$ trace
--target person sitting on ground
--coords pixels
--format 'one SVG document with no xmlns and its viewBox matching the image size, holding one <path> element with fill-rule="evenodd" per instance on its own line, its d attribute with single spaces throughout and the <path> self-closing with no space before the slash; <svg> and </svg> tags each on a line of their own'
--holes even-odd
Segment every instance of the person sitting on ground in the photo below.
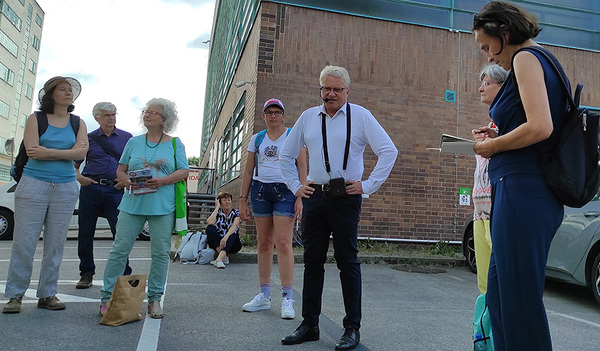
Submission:
<svg viewBox="0 0 600 351">
<path fill-rule="evenodd" d="M 240 215 L 238 210 L 232 208 L 232 195 L 227 192 L 220 192 L 215 202 L 215 209 L 206 221 L 207 225 L 206 233 L 208 246 L 218 253 L 217 258 L 211 262 L 216 268 L 222 269 L 230 262 L 226 254 L 233 254 L 238 252 L 242 249 L 242 244 L 239 235 Z"/>
</svg>

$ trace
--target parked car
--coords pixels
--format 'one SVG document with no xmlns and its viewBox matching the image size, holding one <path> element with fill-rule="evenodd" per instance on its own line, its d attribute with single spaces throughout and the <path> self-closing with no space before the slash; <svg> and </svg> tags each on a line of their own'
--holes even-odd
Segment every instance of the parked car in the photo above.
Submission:
<svg viewBox="0 0 600 351">
<path fill-rule="evenodd" d="M 8 240 L 12 238 L 14 227 L 14 193 L 17 186 L 16 182 L 12 181 L 2 185 L 0 185 L 0 240 Z M 148 231 L 148 223 L 146 222 L 142 231 L 138 236 L 139 239 L 144 240 L 151 240 Z M 97 229 L 110 229 L 110 226 L 105 218 L 99 218 L 97 225 Z M 78 229 L 77 204 L 70 225 L 70 229 Z"/>
<path fill-rule="evenodd" d="M 600 194 L 582 208 L 572 208 L 564 206 L 564 219 L 553 239 L 550 249 L 545 273 L 547 277 L 574 284 L 588 287 L 592 292 L 598 304 L 600 304 Z M 463 230 L 463 253 L 467 261 L 467 265 L 472 272 L 476 273 L 477 269 L 474 248 L 472 214 L 466 221 Z"/>
</svg>

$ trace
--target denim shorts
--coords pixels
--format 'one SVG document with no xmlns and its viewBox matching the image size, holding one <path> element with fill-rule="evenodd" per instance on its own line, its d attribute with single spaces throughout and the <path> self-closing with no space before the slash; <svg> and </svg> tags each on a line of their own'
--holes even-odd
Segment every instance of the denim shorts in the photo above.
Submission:
<svg viewBox="0 0 600 351">
<path fill-rule="evenodd" d="M 251 200 L 252 210 L 255 217 L 261 217 L 265 218 L 275 216 L 280 216 L 293 218 L 295 216 L 294 207 L 296 198 L 284 183 L 263 183 L 259 181 L 253 180 L 251 187 Z"/>
</svg>

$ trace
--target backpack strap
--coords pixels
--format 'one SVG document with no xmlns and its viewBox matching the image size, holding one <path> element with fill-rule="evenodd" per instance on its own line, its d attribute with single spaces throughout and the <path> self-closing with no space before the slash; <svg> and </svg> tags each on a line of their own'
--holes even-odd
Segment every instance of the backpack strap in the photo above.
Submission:
<svg viewBox="0 0 600 351">
<path fill-rule="evenodd" d="M 521 51 L 534 51 L 539 53 L 547 59 L 550 63 L 553 69 L 558 75 L 560 78 L 562 83 L 561 85 L 567 96 L 569 104 L 572 109 L 577 109 L 579 105 L 581 91 L 584 86 L 581 84 L 577 84 L 574 97 L 572 95 L 568 85 L 567 84 L 567 80 L 565 72 L 557 66 L 556 62 L 556 58 L 549 54 L 544 48 L 537 46 L 530 46 L 528 47 L 522 48 L 516 51 L 512 59 L 513 61 L 516 54 Z M 516 74 L 515 76 L 515 82 L 516 80 Z M 512 67 L 512 61 L 511 64 Z"/>
<path fill-rule="evenodd" d="M 38 127 L 38 137 L 42 136 L 44 134 L 48 127 L 48 121 L 47 114 L 44 112 L 40 111 L 36 111 L 35 113 L 36 115 Z"/>
<path fill-rule="evenodd" d="M 72 114 L 70 114 L 70 120 L 73 131 L 77 139 L 80 123 L 80 117 L 76 115 Z"/>
<path fill-rule="evenodd" d="M 266 129 L 261 131 L 257 134 L 255 141 L 255 156 L 254 154 L 255 160 L 255 176 L 258 176 L 258 157 L 260 144 L 261 144 L 266 134 L 267 130 Z"/>
</svg>

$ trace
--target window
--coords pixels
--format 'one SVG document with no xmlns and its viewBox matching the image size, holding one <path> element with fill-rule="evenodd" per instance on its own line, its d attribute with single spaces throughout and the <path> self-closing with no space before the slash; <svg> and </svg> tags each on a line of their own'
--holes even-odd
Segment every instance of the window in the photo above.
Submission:
<svg viewBox="0 0 600 351">
<path fill-rule="evenodd" d="M 10 111 L 10 106 L 6 103 L 4 101 L 0 100 L 0 116 L 6 119 L 10 118 L 9 117 Z"/>
<path fill-rule="evenodd" d="M 0 44 L 4 47 L 15 57 L 17 57 L 18 53 L 18 45 L 10 39 L 10 38 L 7 34 L 0 30 Z"/>
<path fill-rule="evenodd" d="M 26 84 L 26 89 L 25 94 L 27 98 L 32 99 L 33 99 L 33 87 L 32 87 L 28 84 Z"/>
<path fill-rule="evenodd" d="M 21 126 L 24 128 L 25 128 L 27 119 L 28 117 L 28 115 L 24 114 L 22 114 L 21 122 Z"/>
<path fill-rule="evenodd" d="M 241 174 L 241 159 L 243 154 L 242 141 L 243 134 L 242 131 L 242 125 L 245 106 L 245 95 L 244 93 L 230 120 L 229 126 L 225 129 L 225 133 L 223 141 L 222 155 L 223 155 L 220 169 L 221 177 L 221 186 L 236 178 Z"/>
<path fill-rule="evenodd" d="M 12 86 L 14 83 L 14 79 L 15 75 L 13 71 L 0 62 L 0 78 Z"/>
<path fill-rule="evenodd" d="M 39 51 L 40 43 L 40 39 L 36 36 L 34 34 L 33 38 L 32 45 L 35 49 Z"/>
<path fill-rule="evenodd" d="M 42 18 L 36 13 L 35 19 L 35 23 L 40 27 L 42 27 L 43 21 L 42 23 Z"/>
<path fill-rule="evenodd" d="M 31 59 L 30 58 L 29 65 L 29 70 L 33 73 L 35 74 L 36 72 L 36 62 Z"/>
<path fill-rule="evenodd" d="M 19 0 L 19 1 L 23 7 L 25 4 L 25 0 Z"/>
<path fill-rule="evenodd" d="M 1 1 L 2 6 L 1 10 L 2 12 L 11 23 L 20 31 L 21 31 L 21 25 L 22 21 L 21 20 L 15 12 L 10 7 L 6 1 Z"/>
</svg>

